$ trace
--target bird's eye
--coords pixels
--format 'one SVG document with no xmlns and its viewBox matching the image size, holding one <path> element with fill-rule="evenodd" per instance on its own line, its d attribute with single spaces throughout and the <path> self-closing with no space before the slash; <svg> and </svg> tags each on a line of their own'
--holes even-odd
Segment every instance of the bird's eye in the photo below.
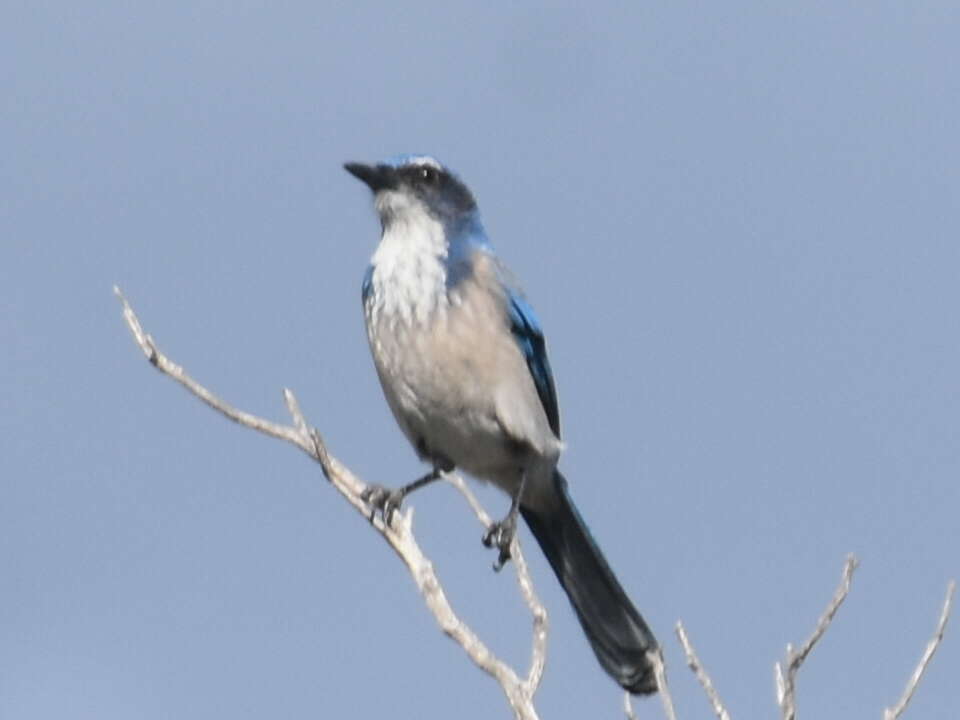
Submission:
<svg viewBox="0 0 960 720">
<path fill-rule="evenodd" d="M 422 180 L 428 183 L 435 183 L 438 178 L 438 172 L 433 168 L 428 166 L 424 166 L 420 168 L 420 175 Z"/>
</svg>

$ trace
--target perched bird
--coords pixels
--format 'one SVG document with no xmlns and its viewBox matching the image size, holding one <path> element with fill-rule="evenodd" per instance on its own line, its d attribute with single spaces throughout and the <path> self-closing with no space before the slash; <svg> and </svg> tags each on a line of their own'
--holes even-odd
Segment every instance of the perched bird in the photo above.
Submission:
<svg viewBox="0 0 960 720">
<path fill-rule="evenodd" d="M 658 690 L 649 653 L 658 649 L 655 637 L 618 582 L 573 503 L 557 464 L 562 447 L 557 397 L 542 330 L 534 312 L 487 239 L 473 194 L 454 173 L 429 156 L 405 155 L 374 165 L 347 163 L 344 168 L 371 188 L 383 233 L 362 283 L 362 298 L 369 343 L 382 387 L 395 419 L 420 458 L 432 465 L 431 473 L 398 490 L 374 489 L 367 498 L 389 518 L 406 494 L 457 467 L 506 491 L 512 499 L 510 512 L 485 535 L 484 543 L 499 548 L 497 570 L 508 558 L 518 512 L 523 516 L 554 570 L 603 669 L 625 689 L 639 695 Z"/>
</svg>

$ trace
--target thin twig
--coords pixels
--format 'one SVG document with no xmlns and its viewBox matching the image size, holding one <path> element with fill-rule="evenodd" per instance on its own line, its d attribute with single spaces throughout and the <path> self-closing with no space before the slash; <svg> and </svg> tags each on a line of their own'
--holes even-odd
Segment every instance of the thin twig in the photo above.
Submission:
<svg viewBox="0 0 960 720">
<path fill-rule="evenodd" d="M 647 657 L 654 669 L 654 673 L 657 681 L 658 690 L 667 720 L 677 720 L 676 714 L 673 701 L 666 678 L 666 668 L 661 649 L 658 648 L 647 652 Z"/>
<path fill-rule="evenodd" d="M 308 440 L 293 428 L 274 423 L 237 409 L 217 397 L 211 392 L 194 380 L 178 365 L 161 353 L 152 337 L 144 331 L 136 315 L 118 287 L 114 285 L 114 292 L 122 304 L 124 319 L 138 344 L 151 364 L 163 373 L 174 379 L 189 391 L 208 405 L 233 421 L 273 437 L 286 440 L 296 445 L 309 454 L 312 454 L 312 448 Z"/>
<path fill-rule="evenodd" d="M 718 720 L 730 720 L 730 716 L 724 706 L 720 697 L 689 639 L 682 622 L 678 621 L 675 628 L 676 633 L 685 653 L 688 666 L 695 675 L 705 693 Z"/>
<path fill-rule="evenodd" d="M 858 559 L 851 553 L 846 559 L 840 583 L 826 609 L 819 619 L 813 632 L 798 652 L 788 643 L 786 651 L 785 671 L 779 662 L 775 664 L 775 677 L 777 689 L 777 699 L 783 720 L 796 720 L 796 701 L 795 686 L 797 673 L 811 651 L 827 630 L 839 608 L 849 593 L 853 574 L 858 565 Z"/>
<path fill-rule="evenodd" d="M 511 545 L 510 553 L 521 593 L 533 618 L 533 636 L 531 664 L 525 684 L 532 695 L 539 686 L 545 665 L 548 628 L 548 617 L 545 608 L 537 595 L 520 545 L 515 534 Z M 492 519 L 479 502 L 468 485 L 461 476 L 454 474 L 445 474 L 444 479 L 462 494 L 476 515 L 480 523 L 488 530 L 492 524 Z"/>
<path fill-rule="evenodd" d="M 896 705 L 885 709 L 884 714 L 884 720 L 897 720 L 904 711 L 911 700 L 926 669 L 943 639 L 952 608 L 953 599 L 956 587 L 956 581 L 949 581 L 944 603 L 934 635 L 928 643 L 918 664 L 908 681 L 904 691 Z"/>
<path fill-rule="evenodd" d="M 413 510 L 395 512 L 389 525 L 362 499 L 366 485 L 330 453 L 317 430 L 309 426 L 293 393 L 285 388 L 284 399 L 293 421 L 291 426 L 278 424 L 234 408 L 188 375 L 186 371 L 163 354 L 151 336 L 144 331 L 138 318 L 118 287 L 113 288 L 123 307 L 123 316 L 138 345 L 153 366 L 176 381 L 212 408 L 237 423 L 273 437 L 291 442 L 320 463 L 325 476 L 344 498 L 363 515 L 405 563 L 428 607 L 442 631 L 461 646 L 475 665 L 498 681 L 516 717 L 522 720 L 536 720 L 538 716 L 532 700 L 542 675 L 545 655 L 547 627 L 546 613 L 536 596 L 516 538 L 512 550 L 521 592 L 535 619 L 531 667 L 526 680 L 521 680 L 512 668 L 493 654 L 474 632 L 453 610 L 431 563 L 419 547 L 412 530 Z M 489 525 L 489 518 L 460 479 L 459 487 L 478 515 L 486 518 L 485 525 Z"/>
<path fill-rule="evenodd" d="M 647 652 L 647 657 L 654 670 L 654 674 L 658 685 L 658 691 L 666 720 L 677 720 L 673 701 L 666 678 L 665 663 L 663 659 L 662 651 L 658 648 Z M 625 691 L 623 695 L 623 710 L 627 720 L 638 720 L 632 704 L 632 697 L 629 691 Z"/>
</svg>

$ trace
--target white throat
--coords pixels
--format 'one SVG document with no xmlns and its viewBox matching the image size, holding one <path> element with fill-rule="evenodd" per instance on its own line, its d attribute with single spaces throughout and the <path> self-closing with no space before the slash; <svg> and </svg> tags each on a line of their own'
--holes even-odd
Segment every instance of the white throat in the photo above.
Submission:
<svg viewBox="0 0 960 720">
<path fill-rule="evenodd" d="M 442 223 L 428 214 L 422 206 L 398 193 L 388 191 L 379 194 L 375 205 L 381 216 L 388 215 L 389 219 L 379 245 L 372 257 L 371 298 L 366 311 L 373 316 L 382 313 L 391 320 L 400 320 L 407 324 L 425 324 L 437 310 L 445 310 L 448 302 L 446 262 L 448 251 L 445 229 Z"/>
</svg>

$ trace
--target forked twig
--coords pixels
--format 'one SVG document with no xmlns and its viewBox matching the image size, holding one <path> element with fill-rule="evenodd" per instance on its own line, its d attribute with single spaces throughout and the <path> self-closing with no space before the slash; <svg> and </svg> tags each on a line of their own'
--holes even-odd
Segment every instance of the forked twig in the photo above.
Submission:
<svg viewBox="0 0 960 720">
<path fill-rule="evenodd" d="M 835 615 L 849 593 L 853 574 L 858 565 L 858 559 L 851 553 L 846 559 L 840 583 L 826 609 L 819 619 L 815 629 L 799 651 L 795 650 L 791 644 L 787 644 L 785 669 L 779 662 L 775 664 L 775 676 L 777 691 L 777 700 L 780 707 L 783 720 L 796 720 L 796 703 L 795 686 L 797 673 L 811 651 L 827 630 Z"/>
</svg>

